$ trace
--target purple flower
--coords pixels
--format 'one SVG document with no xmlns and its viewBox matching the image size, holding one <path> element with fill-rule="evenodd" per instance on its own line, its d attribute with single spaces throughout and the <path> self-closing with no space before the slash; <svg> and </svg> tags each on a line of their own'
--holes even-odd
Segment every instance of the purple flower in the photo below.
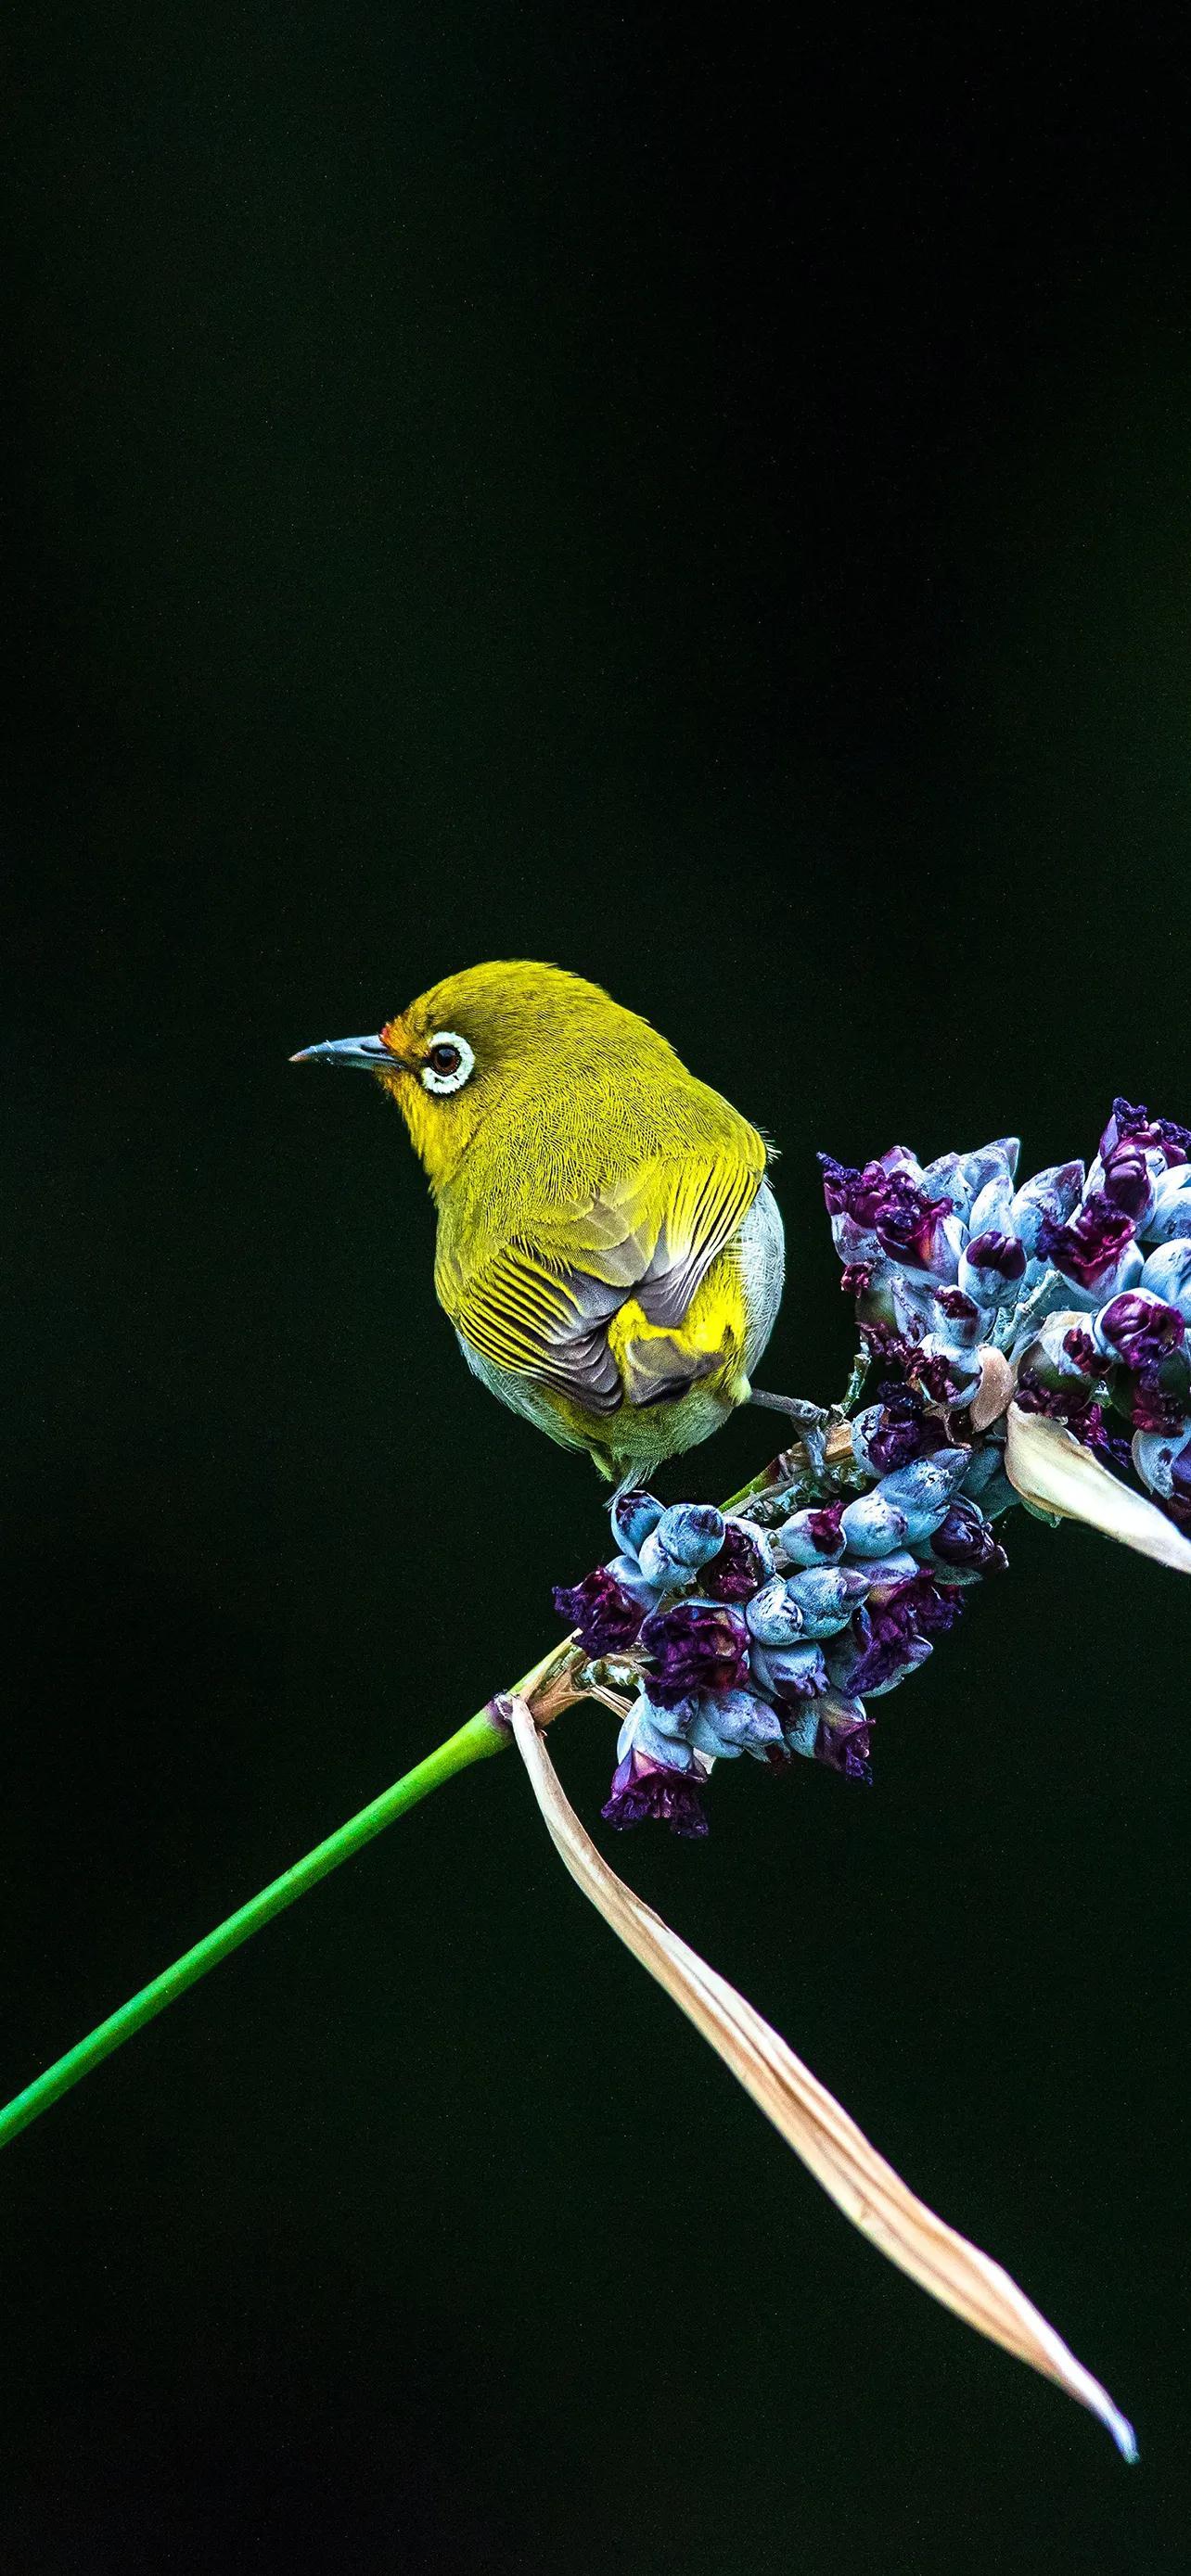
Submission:
<svg viewBox="0 0 1191 2576">
<path fill-rule="evenodd" d="M 1146 1370 L 1136 1375 L 1122 1371 L 1118 1377 L 1114 1372 L 1113 1389 L 1114 1401 L 1137 1432 L 1165 1435 L 1176 1428 L 1186 1410 L 1186 1386 L 1179 1392 L 1163 1388 L 1157 1370 Z"/>
<path fill-rule="evenodd" d="M 1116 1272 L 1123 1256 L 1134 1239 L 1134 1226 L 1129 1218 L 1103 1198 L 1093 1198 L 1080 1207 L 1069 1222 L 1059 1226 L 1047 1217 L 1039 1227 L 1038 1248 L 1042 1258 L 1049 1261 L 1064 1275 L 1086 1289 L 1094 1289 Z"/>
<path fill-rule="evenodd" d="M 979 1309 L 973 1299 L 957 1287 L 942 1287 L 935 1291 L 935 1304 L 948 1321 L 974 1331 L 980 1323 Z"/>
<path fill-rule="evenodd" d="M 648 1681 L 648 1698 L 663 1708 L 675 1708 L 689 1696 L 707 1690 L 729 1690 L 741 1687 L 748 1679 L 748 1630 L 736 1609 L 716 1602 L 683 1600 L 649 1615 L 640 1631 L 640 1643 L 651 1658 L 653 1668 Z"/>
<path fill-rule="evenodd" d="M 932 1199 L 927 1192 L 899 1173 L 889 1179 L 875 1222 L 875 1231 L 882 1248 L 895 1260 L 911 1263 L 924 1271 L 949 1270 L 954 1275 L 954 1257 L 950 1257 L 942 1222 L 953 1213 L 948 1199 Z"/>
<path fill-rule="evenodd" d="M 804 1518 L 807 1534 L 817 1551 L 825 1558 L 832 1559 L 843 1552 L 841 1521 L 845 1504 L 842 1498 L 830 1505 L 807 1508 Z"/>
<path fill-rule="evenodd" d="M 944 1520 L 927 1543 L 932 1557 L 944 1565 L 968 1573 L 980 1574 L 1004 1570 L 1007 1564 L 1005 1553 L 996 1540 L 992 1527 L 977 1507 L 963 1495 L 953 1498 Z"/>
<path fill-rule="evenodd" d="M 1026 1264 L 1026 1254 L 1020 1242 L 1012 1233 L 989 1229 L 971 1239 L 966 1248 L 966 1262 L 978 1273 L 990 1274 L 990 1285 L 995 1281 L 1014 1282 L 1022 1277 Z"/>
<path fill-rule="evenodd" d="M 648 1820 L 666 1823 L 672 1832 L 683 1838 L 701 1838 L 707 1835 L 708 1826 L 701 1799 L 702 1775 L 696 1770 L 684 1772 L 660 1764 L 633 1748 L 617 1766 L 611 1785 L 611 1793 L 602 1810 L 603 1817 L 618 1830 L 630 1829 Z"/>
<path fill-rule="evenodd" d="M 962 1594 L 958 1586 L 941 1583 L 926 1571 L 909 1580 L 903 1581 L 885 1593 L 872 1593 L 867 1604 L 854 1614 L 847 1637 L 827 1649 L 827 1662 L 833 1681 L 856 1697 L 882 1690 L 928 1658 L 932 1637 L 949 1633 L 961 1613 Z"/>
<path fill-rule="evenodd" d="M 1116 1352 L 1129 1369 L 1139 1371 L 1157 1367 L 1184 1344 L 1186 1328 L 1183 1316 L 1177 1308 L 1144 1293 L 1128 1292 L 1116 1296 L 1102 1309 L 1096 1320 L 1097 1333 L 1108 1347 Z"/>
<path fill-rule="evenodd" d="M 955 1268 L 943 1231 L 944 1220 L 952 1215 L 952 1202 L 946 1197 L 934 1198 L 911 1174 L 920 1168 L 903 1149 L 893 1148 L 888 1156 L 859 1168 L 844 1166 L 829 1156 L 819 1154 L 827 1210 L 834 1217 L 846 1216 L 866 1232 L 874 1233 L 883 1250 L 896 1260 L 907 1261 L 924 1270 Z"/>
<path fill-rule="evenodd" d="M 1191 1160 L 1191 1130 L 1162 1118 L 1151 1119 L 1145 1106 L 1129 1104 L 1123 1097 L 1117 1097 L 1113 1103 L 1111 1115 L 1100 1141 L 1100 1154 L 1106 1165 L 1123 1141 L 1128 1140 L 1142 1149 L 1160 1147 L 1169 1168 Z"/>
<path fill-rule="evenodd" d="M 1101 1372 L 1100 1355 L 1089 1333 L 1081 1327 L 1070 1327 L 1062 1333 L 1062 1350 L 1077 1371 L 1089 1378 L 1096 1378 Z"/>
<path fill-rule="evenodd" d="M 1154 1203 L 1154 1179 L 1147 1150 L 1133 1140 L 1125 1140 L 1103 1160 L 1102 1191 L 1108 1200 L 1140 1226 L 1151 1211 Z M 1158 1158 L 1157 1169 L 1163 1169 L 1162 1162 Z"/>
<path fill-rule="evenodd" d="M 1015 1400 L 1020 1410 L 1067 1422 L 1073 1429 L 1089 1406 L 1090 1392 L 1086 1381 L 1076 1375 L 1059 1385 L 1047 1385 L 1031 1365 L 1023 1364 L 1019 1372 Z"/>
<path fill-rule="evenodd" d="M 743 1604 L 768 1580 L 772 1570 L 772 1554 L 761 1532 L 729 1518 L 720 1552 L 702 1570 L 701 1580 L 708 1595 L 717 1603 Z"/>
<path fill-rule="evenodd" d="M 833 1710 L 818 1717 L 814 1742 L 814 1758 L 844 1777 L 871 1785 L 871 1721 L 867 1719 L 862 1708 L 841 1696 Z"/>
<path fill-rule="evenodd" d="M 858 1260 L 846 1263 L 841 1274 L 840 1287 L 847 1296 L 857 1298 L 866 1293 L 870 1287 L 878 1265 L 873 1261 Z"/>
<path fill-rule="evenodd" d="M 565 1625 L 576 1630 L 583 1649 L 591 1657 L 622 1650 L 636 1641 L 644 1613 L 644 1604 L 634 1599 L 607 1567 L 597 1567 L 575 1587 L 554 1587 L 553 1596 L 554 1609 Z"/>
<path fill-rule="evenodd" d="M 853 1448 L 861 1463 L 880 1476 L 943 1445 L 947 1436 L 938 1416 L 927 1414 L 922 1393 L 907 1382 L 887 1380 L 880 1386 L 878 1402 L 854 1418 L 852 1426 Z"/>
</svg>

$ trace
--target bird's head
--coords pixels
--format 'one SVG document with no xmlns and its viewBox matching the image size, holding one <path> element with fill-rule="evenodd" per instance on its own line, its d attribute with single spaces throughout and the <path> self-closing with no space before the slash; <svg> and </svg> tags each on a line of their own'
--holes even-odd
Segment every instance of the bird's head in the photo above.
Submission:
<svg viewBox="0 0 1191 2576">
<path fill-rule="evenodd" d="M 545 1088 L 559 1080 L 578 1043 L 629 1019 L 598 986 L 550 965 L 515 961 L 480 965 L 445 978 L 371 1036 L 327 1042 L 303 1050 L 292 1059 L 365 1070 L 377 1077 L 402 1110 L 415 1148 L 436 1191 L 447 1185 L 487 1116 L 516 1089 L 537 1079 Z"/>
</svg>

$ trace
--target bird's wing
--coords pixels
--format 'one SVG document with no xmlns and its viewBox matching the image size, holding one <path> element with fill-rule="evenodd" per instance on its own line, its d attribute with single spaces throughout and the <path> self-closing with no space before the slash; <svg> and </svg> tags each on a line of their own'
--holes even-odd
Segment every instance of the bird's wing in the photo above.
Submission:
<svg viewBox="0 0 1191 2576">
<path fill-rule="evenodd" d="M 476 1351 L 496 1365 L 544 1381 L 595 1414 L 615 1412 L 626 1395 L 606 1334 L 610 1319 L 632 1295 L 651 1324 L 678 1328 L 706 1271 L 743 1222 L 760 1185 L 766 1160 L 764 1141 L 742 1122 L 741 1150 L 679 1160 L 653 1157 L 584 1202 L 556 1203 L 475 1267 L 449 1252 L 441 1255 L 435 1272 L 438 1297 L 459 1332 Z"/>
</svg>

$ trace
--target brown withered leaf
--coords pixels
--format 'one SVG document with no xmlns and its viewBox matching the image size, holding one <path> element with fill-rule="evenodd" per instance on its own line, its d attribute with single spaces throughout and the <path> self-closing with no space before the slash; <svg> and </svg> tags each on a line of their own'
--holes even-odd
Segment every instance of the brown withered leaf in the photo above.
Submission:
<svg viewBox="0 0 1191 2576">
<path fill-rule="evenodd" d="M 980 2332 L 1059 2384 L 1103 2421 L 1126 2460 L 1137 2457 L 1132 2427 L 1006 2272 L 918 2201 L 842 2108 L 755 2009 L 625 1885 L 598 1852 L 565 1796 L 544 1740 L 522 1700 L 501 1700 L 548 1829 L 568 1871 L 627 1947 L 686 2014 L 848 2218 L 895 2264 Z"/>
</svg>

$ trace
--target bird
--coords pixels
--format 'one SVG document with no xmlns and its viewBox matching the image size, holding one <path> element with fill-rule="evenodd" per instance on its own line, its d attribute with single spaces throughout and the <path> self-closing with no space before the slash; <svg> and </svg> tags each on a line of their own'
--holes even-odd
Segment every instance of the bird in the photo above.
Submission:
<svg viewBox="0 0 1191 2576">
<path fill-rule="evenodd" d="M 438 1211 L 434 1287 L 472 1373 L 505 1404 L 566 1448 L 587 1451 L 600 1474 L 623 1493 L 715 1431 L 736 1407 L 752 1400 L 802 1412 L 752 1388 L 751 1372 L 770 1338 L 784 1283 L 784 1226 L 766 1174 L 776 1148 L 726 1099 L 691 1073 L 659 1031 L 592 981 L 551 964 L 512 961 L 483 963 L 445 977 L 372 1035 L 303 1047 L 291 1060 L 370 1072 L 400 1109 Z"/>
</svg>

